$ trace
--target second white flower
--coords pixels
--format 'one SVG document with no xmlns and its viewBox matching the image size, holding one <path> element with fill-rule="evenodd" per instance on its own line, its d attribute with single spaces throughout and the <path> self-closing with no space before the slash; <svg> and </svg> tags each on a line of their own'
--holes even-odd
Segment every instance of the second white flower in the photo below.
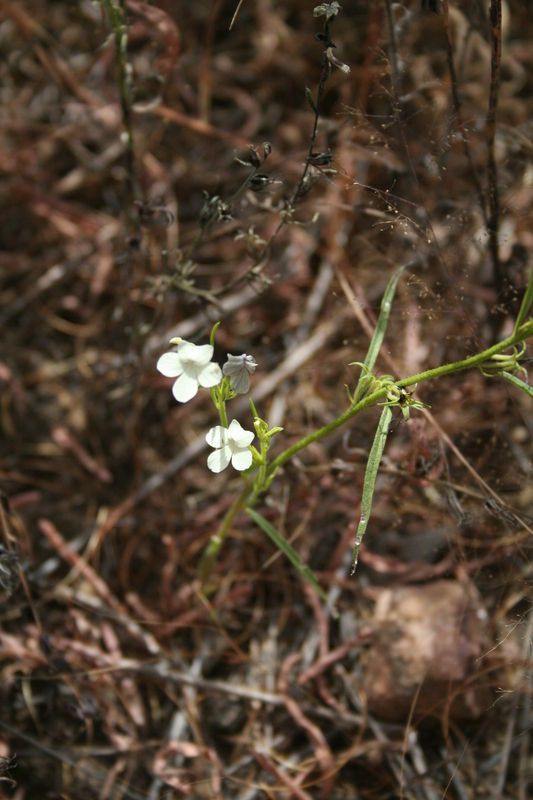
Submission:
<svg viewBox="0 0 533 800">
<path fill-rule="evenodd" d="M 216 426 L 210 429 L 206 436 L 206 442 L 216 450 L 208 458 L 207 465 L 212 472 L 219 473 L 231 463 L 236 470 L 241 471 L 248 469 L 252 463 L 252 453 L 249 449 L 254 437 L 254 433 L 243 429 L 238 420 L 233 420 L 228 427 Z"/>
</svg>

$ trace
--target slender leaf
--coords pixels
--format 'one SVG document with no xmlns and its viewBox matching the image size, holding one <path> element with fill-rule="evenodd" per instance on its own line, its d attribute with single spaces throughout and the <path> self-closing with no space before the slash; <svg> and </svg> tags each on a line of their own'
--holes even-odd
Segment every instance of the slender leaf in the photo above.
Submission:
<svg viewBox="0 0 533 800">
<path fill-rule="evenodd" d="M 529 281 L 517 316 L 513 332 L 516 333 L 521 324 L 523 323 L 530 311 L 533 304 L 533 268 L 530 273 Z"/>
<path fill-rule="evenodd" d="M 318 114 L 318 110 L 314 100 L 313 95 L 309 87 L 306 87 L 305 91 L 305 95 L 308 103 L 313 111 L 316 115 Z"/>
<path fill-rule="evenodd" d="M 525 392 L 529 397 L 533 397 L 533 387 L 528 384 L 511 373 L 505 372 L 500 373 L 501 377 L 506 380 L 517 388 Z"/>
<path fill-rule="evenodd" d="M 246 512 L 257 525 L 269 536 L 276 546 L 289 560 L 302 576 L 316 591 L 324 602 L 328 603 L 328 597 L 321 588 L 316 577 L 310 568 L 302 562 L 297 553 L 291 545 L 276 529 L 273 525 L 260 514 L 251 508 L 247 508 Z"/>
<path fill-rule="evenodd" d="M 229 30 L 231 31 L 238 15 L 244 0 L 239 0 L 239 1 L 235 10 L 229 26 Z"/>
<path fill-rule="evenodd" d="M 356 531 L 352 556 L 351 576 L 356 572 L 359 552 L 366 529 L 371 515 L 374 490 L 380 464 L 389 430 L 389 426 L 392 416 L 392 412 L 390 406 L 385 406 L 382 412 L 369 456 L 365 473 L 361 503 L 360 519 Z"/>
<path fill-rule="evenodd" d="M 354 403 L 361 399 L 365 385 L 364 378 L 373 371 L 387 329 L 394 296 L 399 279 L 405 268 L 403 266 L 395 271 L 388 283 L 381 302 L 380 311 L 375 330 L 363 363 L 365 367 L 362 372 L 354 394 Z"/>
</svg>

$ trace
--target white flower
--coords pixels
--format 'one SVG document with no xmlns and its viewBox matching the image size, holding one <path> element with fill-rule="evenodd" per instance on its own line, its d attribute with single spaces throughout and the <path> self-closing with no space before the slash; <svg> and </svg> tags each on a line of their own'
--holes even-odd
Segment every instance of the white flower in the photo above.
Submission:
<svg viewBox="0 0 533 800">
<path fill-rule="evenodd" d="M 213 473 L 218 473 L 225 469 L 231 461 L 232 465 L 236 470 L 241 471 L 248 469 L 252 463 L 252 454 L 249 447 L 254 437 L 254 433 L 243 429 L 237 420 L 233 420 L 228 427 L 216 426 L 209 430 L 206 436 L 206 442 L 216 450 L 209 455 L 207 463 L 208 467 Z"/>
<path fill-rule="evenodd" d="M 337 0 L 333 0 L 333 2 L 323 3 L 315 7 L 313 11 L 313 16 L 315 17 L 326 16 L 328 21 L 332 19 L 337 16 L 342 9 L 340 5 Z"/>
<path fill-rule="evenodd" d="M 231 386 L 237 394 L 244 394 L 248 392 L 249 388 L 249 375 L 254 373 L 258 365 L 253 356 L 245 354 L 239 356 L 235 356 L 228 354 L 226 363 L 223 366 L 223 374 L 230 377 Z"/>
<path fill-rule="evenodd" d="M 210 388 L 219 384 L 222 379 L 222 373 L 219 365 L 210 361 L 213 355 L 213 347 L 209 345 L 198 346 L 183 340 L 178 345 L 177 352 L 169 352 L 162 355 L 157 362 L 157 370 L 167 377 L 178 377 L 171 389 L 175 399 L 180 402 L 186 402 L 191 399 L 197 394 L 199 386 Z"/>
</svg>

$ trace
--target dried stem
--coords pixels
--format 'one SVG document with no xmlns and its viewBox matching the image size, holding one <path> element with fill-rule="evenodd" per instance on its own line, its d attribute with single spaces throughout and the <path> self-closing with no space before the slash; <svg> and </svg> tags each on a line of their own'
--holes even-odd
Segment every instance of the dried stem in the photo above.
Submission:
<svg viewBox="0 0 533 800">
<path fill-rule="evenodd" d="M 488 226 L 488 217 L 483 189 L 474 162 L 468 138 L 466 134 L 464 121 L 462 111 L 462 105 L 459 90 L 459 82 L 455 66 L 452 42 L 451 37 L 448 0 L 442 0 L 442 6 L 446 40 L 446 52 L 448 69 L 450 74 L 451 86 L 451 92 L 454 112 L 459 130 L 461 134 L 461 140 L 466 158 L 468 162 L 479 203 L 484 222 Z"/>
<path fill-rule="evenodd" d="M 125 0 L 101 0 L 102 5 L 106 12 L 114 35 L 117 81 L 119 92 L 122 117 L 125 131 L 126 145 L 126 166 L 128 179 L 130 207 L 133 208 L 134 200 L 140 200 L 141 196 L 136 175 L 136 165 L 134 141 L 132 111 L 130 69 L 127 58 L 128 35 L 127 30 Z"/>
<path fill-rule="evenodd" d="M 330 71 L 330 65 L 327 56 L 327 49 L 330 44 L 330 21 L 327 17 L 324 26 L 323 35 L 325 39 L 321 62 L 320 76 L 314 110 L 314 115 L 313 126 L 308 149 L 306 161 L 298 183 L 289 202 L 291 207 L 296 203 L 305 184 L 305 180 L 309 171 L 310 161 L 312 155 L 315 147 L 325 87 Z M 283 225 L 283 220 L 279 225 Z"/>
<path fill-rule="evenodd" d="M 489 244 L 493 266 L 494 280 L 498 293 L 503 289 L 503 276 L 499 253 L 498 237 L 500 209 L 497 168 L 495 152 L 496 119 L 500 82 L 501 49 L 502 35 L 502 11 L 501 0 L 491 0 L 490 9 L 491 37 L 492 48 L 491 55 L 491 71 L 489 101 L 486 123 L 486 137 L 488 152 L 488 199 L 489 213 L 487 226 L 489 235 Z"/>
<path fill-rule="evenodd" d="M 294 211 L 296 205 L 304 192 L 306 179 L 312 162 L 312 158 L 316 144 L 324 94 L 331 67 L 328 59 L 327 50 L 332 46 L 330 29 L 331 29 L 332 18 L 326 18 L 320 38 L 324 45 L 321 59 L 320 74 L 316 97 L 313 101 L 313 124 L 304 166 L 297 184 L 287 204 L 287 211 Z M 283 215 L 270 238 L 246 271 L 232 280 L 230 284 L 225 286 L 219 290 L 218 294 L 227 292 L 229 288 L 233 288 L 252 276 L 258 276 L 261 269 L 266 262 L 272 244 L 288 221 L 287 216 Z M 258 172 L 255 168 L 247 177 L 229 202 L 234 202 L 247 187 L 251 179 Z M 195 240 L 190 250 L 189 255 L 205 237 L 206 230 L 204 228 Z"/>
<path fill-rule="evenodd" d="M 388 43 L 389 59 L 391 74 L 391 80 L 393 91 L 393 97 L 399 114 L 399 73 L 398 58 L 396 34 L 393 17 L 391 0 L 385 0 L 385 7 L 389 32 L 389 39 Z"/>
</svg>

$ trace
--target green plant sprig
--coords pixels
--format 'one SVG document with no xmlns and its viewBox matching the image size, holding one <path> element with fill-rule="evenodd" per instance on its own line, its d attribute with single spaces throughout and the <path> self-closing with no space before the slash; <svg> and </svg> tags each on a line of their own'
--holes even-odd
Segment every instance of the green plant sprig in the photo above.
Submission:
<svg viewBox="0 0 533 800">
<path fill-rule="evenodd" d="M 283 429 L 277 427 L 269 429 L 268 423 L 261 419 L 252 400 L 250 406 L 259 443 L 259 450 L 252 446 L 253 465 L 243 476 L 245 486 L 228 510 L 219 528 L 211 538 L 200 563 L 200 576 L 204 586 L 215 564 L 220 550 L 231 529 L 235 517 L 243 510 L 264 531 L 311 585 L 321 593 L 316 578 L 282 534 L 267 520 L 253 510 L 258 499 L 270 486 L 279 468 L 312 443 L 322 440 L 367 408 L 384 405 L 365 471 L 359 521 L 355 532 L 351 575 L 355 571 L 361 544 L 369 522 L 378 472 L 389 431 L 389 425 L 393 407 L 400 407 L 404 417 L 409 417 L 410 411 L 428 407 L 407 391 L 408 387 L 446 375 L 476 367 L 489 378 L 500 377 L 520 389 L 529 396 L 533 396 L 532 388 L 513 373 L 519 372 L 527 378 L 527 372 L 520 362 L 526 351 L 526 340 L 533 335 L 533 318 L 527 318 L 533 302 L 533 271 L 530 278 L 512 334 L 494 345 L 474 355 L 396 380 L 390 375 L 374 376 L 373 370 L 383 342 L 398 281 L 404 268 L 399 268 L 390 279 L 384 293 L 376 326 L 363 362 L 351 362 L 361 368 L 359 380 L 352 394 L 348 389 L 349 407 L 331 422 L 297 441 L 269 463 L 268 454 L 272 437 Z M 224 403 L 223 414 L 220 407 L 223 398 L 219 387 L 212 396 L 223 423 L 227 419 Z M 210 343 L 214 345 L 215 335 L 220 323 L 212 328 Z"/>
<path fill-rule="evenodd" d="M 501 353 L 515 345 L 519 345 L 533 335 L 533 319 L 530 319 L 515 330 L 512 335 L 492 346 L 472 356 L 418 373 L 396 381 L 377 379 L 374 385 L 378 387 L 352 405 L 336 418 L 324 426 L 302 438 L 283 451 L 268 465 L 267 460 L 267 448 L 262 447 L 260 468 L 252 484 L 248 476 L 244 476 L 246 486 L 230 507 L 220 527 L 212 537 L 203 555 L 200 566 L 200 576 L 202 581 L 206 581 L 216 562 L 220 549 L 231 529 L 234 520 L 238 513 L 252 509 L 258 499 L 269 487 L 278 469 L 311 444 L 327 437 L 363 411 L 383 403 L 388 413 L 381 416 L 382 425 L 378 427 L 377 436 L 389 418 L 390 407 L 397 404 L 391 397 L 391 388 L 395 388 L 400 395 L 401 389 L 474 367 L 480 368 L 494 356 Z M 382 436 L 379 440 L 379 451 L 372 462 L 372 470 L 365 477 L 366 489 L 365 498 L 369 507 L 366 513 L 362 507 L 363 529 L 356 537 L 355 557 L 359 548 L 357 541 L 362 538 L 368 524 L 374 484 L 386 437 Z M 412 407 L 423 406 L 417 401 L 413 401 Z M 508 373 L 503 373 L 502 377 L 507 379 Z M 300 569 L 301 575 L 306 573 Z M 516 384 L 516 379 L 512 383 Z"/>
<path fill-rule="evenodd" d="M 454 362 L 447 363 L 431 369 L 418 373 L 397 381 L 392 384 L 400 389 L 474 367 L 479 367 L 495 355 L 533 336 L 533 320 L 529 320 L 510 336 L 489 348 L 474 355 Z M 377 404 L 386 397 L 391 385 L 387 384 L 368 395 L 326 425 L 302 438 L 277 456 L 270 465 L 269 472 L 275 471 L 299 452 L 311 444 L 326 437 L 364 410 Z"/>
</svg>

